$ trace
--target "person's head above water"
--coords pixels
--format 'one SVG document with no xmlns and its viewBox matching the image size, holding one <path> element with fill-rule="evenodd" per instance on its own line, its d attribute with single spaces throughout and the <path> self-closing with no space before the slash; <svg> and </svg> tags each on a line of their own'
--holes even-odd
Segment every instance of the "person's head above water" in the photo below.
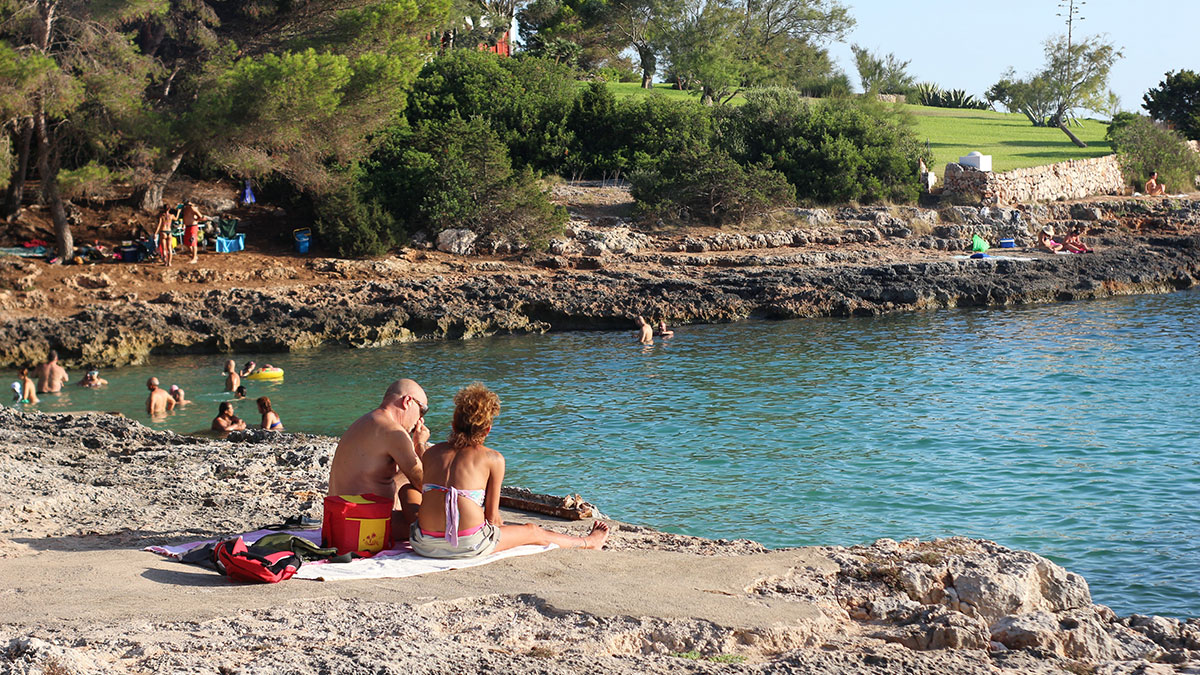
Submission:
<svg viewBox="0 0 1200 675">
<path fill-rule="evenodd" d="M 264 414 L 272 411 L 272 405 L 269 397 L 263 396 L 257 399 L 256 402 L 260 414 Z"/>
<path fill-rule="evenodd" d="M 156 377 L 152 377 L 147 380 L 146 386 L 149 390 L 153 391 L 159 387 L 159 382 Z"/>
<path fill-rule="evenodd" d="M 244 385 L 240 385 L 234 390 L 235 397 L 240 398 L 245 398 L 246 394 L 246 390 Z"/>
<path fill-rule="evenodd" d="M 491 430 L 493 421 L 500 411 L 500 401 L 498 396 L 481 383 L 475 382 L 459 390 L 454 399 L 455 408 L 452 423 L 452 430 L 448 441 L 453 448 L 463 448 L 482 444 Z"/>
<path fill-rule="evenodd" d="M 231 403 L 227 401 L 224 401 L 219 404 L 218 415 L 222 415 L 227 413 L 232 416 L 233 411 L 233 407 Z"/>
<path fill-rule="evenodd" d="M 49 352 L 47 361 L 52 363 L 58 361 L 58 356 L 57 351 L 52 349 Z"/>
<path fill-rule="evenodd" d="M 225 367 L 225 372 L 229 373 L 230 372 L 234 372 L 236 367 L 234 360 L 231 359 L 226 362 Z"/>
</svg>

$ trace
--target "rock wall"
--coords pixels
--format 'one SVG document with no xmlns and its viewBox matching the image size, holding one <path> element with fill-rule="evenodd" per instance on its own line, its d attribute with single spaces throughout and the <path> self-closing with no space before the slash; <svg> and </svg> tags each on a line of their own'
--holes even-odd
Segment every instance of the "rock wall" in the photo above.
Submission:
<svg viewBox="0 0 1200 675">
<path fill-rule="evenodd" d="M 946 164 L 943 194 L 991 205 L 1078 199 L 1098 195 L 1116 195 L 1124 193 L 1125 183 L 1115 154 L 1103 157 L 1081 160 L 1072 160 L 1056 164 L 1015 170 L 1001 173 L 985 172 L 955 163 Z"/>
</svg>

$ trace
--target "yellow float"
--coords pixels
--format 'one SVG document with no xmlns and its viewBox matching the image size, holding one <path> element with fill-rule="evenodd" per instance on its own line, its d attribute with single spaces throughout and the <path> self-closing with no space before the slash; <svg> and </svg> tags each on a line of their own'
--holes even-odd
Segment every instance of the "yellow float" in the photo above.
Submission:
<svg viewBox="0 0 1200 675">
<path fill-rule="evenodd" d="M 258 370 L 242 379 L 251 380 L 281 380 L 284 376 L 284 370 L 280 368 L 264 368 Z"/>
</svg>

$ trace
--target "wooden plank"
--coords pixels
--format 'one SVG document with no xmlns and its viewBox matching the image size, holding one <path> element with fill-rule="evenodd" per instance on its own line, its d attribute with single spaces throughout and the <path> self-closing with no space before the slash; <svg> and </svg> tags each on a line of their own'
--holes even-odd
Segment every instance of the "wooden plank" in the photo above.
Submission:
<svg viewBox="0 0 1200 675">
<path fill-rule="evenodd" d="M 505 486 L 501 489 L 500 506 L 522 511 L 549 515 L 569 520 L 580 520 L 586 518 L 598 518 L 603 516 L 598 509 L 579 495 L 569 495 L 564 497 L 540 494 L 521 488 Z"/>
</svg>

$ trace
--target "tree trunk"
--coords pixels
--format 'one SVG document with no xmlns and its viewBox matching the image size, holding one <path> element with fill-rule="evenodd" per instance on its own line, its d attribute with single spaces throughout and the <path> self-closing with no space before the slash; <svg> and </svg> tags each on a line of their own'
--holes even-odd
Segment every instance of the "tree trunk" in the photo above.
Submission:
<svg viewBox="0 0 1200 675">
<path fill-rule="evenodd" d="M 134 193 L 133 198 L 138 208 L 146 213 L 154 213 L 162 207 L 162 197 L 166 186 L 184 157 L 184 151 L 180 150 L 168 158 L 163 171 L 152 174 L 147 184 L 138 188 Z"/>
<path fill-rule="evenodd" d="M 648 47 L 639 47 L 637 50 L 642 71 L 642 81 L 641 88 L 646 89 L 651 89 L 653 84 L 653 76 L 656 69 L 656 57 L 654 51 Z"/>
<path fill-rule="evenodd" d="M 44 111 L 40 110 L 34 117 L 35 131 L 38 147 L 38 158 L 37 163 L 43 198 L 49 205 L 55 229 L 59 264 L 64 264 L 74 256 L 73 240 L 57 181 L 58 165 L 57 150 L 49 140 Z"/>
<path fill-rule="evenodd" d="M 1060 118 L 1058 124 L 1058 128 L 1062 130 L 1077 147 L 1084 148 L 1088 147 L 1086 143 L 1074 135 L 1069 129 L 1064 121 Z"/>
<path fill-rule="evenodd" d="M 6 192 L 3 204 L 0 204 L 0 217 L 7 218 L 17 213 L 22 206 L 24 185 L 28 172 L 28 165 L 33 137 L 34 127 L 32 118 L 28 118 L 22 122 L 17 143 L 18 147 L 17 165 Z"/>
</svg>

